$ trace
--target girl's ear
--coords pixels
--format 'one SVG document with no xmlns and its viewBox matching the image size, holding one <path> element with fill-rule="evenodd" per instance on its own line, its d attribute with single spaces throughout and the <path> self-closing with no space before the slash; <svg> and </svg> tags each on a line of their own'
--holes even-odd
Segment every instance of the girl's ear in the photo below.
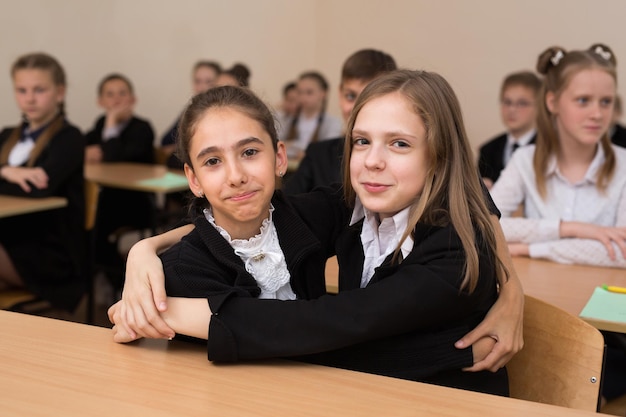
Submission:
<svg viewBox="0 0 626 417">
<path fill-rule="evenodd" d="M 194 172 L 192 167 L 185 163 L 184 166 L 184 171 L 188 181 L 189 187 L 192 193 L 196 196 L 201 196 L 204 194 L 201 186 Z"/>
<path fill-rule="evenodd" d="M 546 106 L 552 115 L 557 113 L 556 95 L 552 92 L 547 92 L 545 98 L 545 102 Z"/>
<path fill-rule="evenodd" d="M 282 177 L 287 171 L 288 167 L 288 161 L 285 144 L 282 141 L 278 141 L 277 146 L 276 157 L 275 172 L 276 176 Z"/>
<path fill-rule="evenodd" d="M 66 87 L 63 85 L 59 86 L 57 86 L 57 90 L 56 99 L 58 104 L 59 104 L 63 103 L 65 99 Z"/>
</svg>

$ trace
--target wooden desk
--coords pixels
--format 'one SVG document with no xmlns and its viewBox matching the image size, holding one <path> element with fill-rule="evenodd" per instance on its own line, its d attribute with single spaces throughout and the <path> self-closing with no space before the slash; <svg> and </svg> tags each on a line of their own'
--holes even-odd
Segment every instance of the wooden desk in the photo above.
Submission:
<svg viewBox="0 0 626 417">
<path fill-rule="evenodd" d="M 4 195 L 0 195 L 0 218 L 31 213 L 39 211 L 60 208 L 67 205 L 67 199 L 60 197 L 29 198 L 25 197 L 19 197 Z"/>
<path fill-rule="evenodd" d="M 605 284 L 626 287 L 626 270 L 622 269 L 587 266 L 583 265 L 567 265 L 543 260 L 520 257 L 514 257 L 513 261 L 515 268 L 524 289 L 525 293 L 550 303 L 568 312 L 573 315 L 578 316 L 586 304 L 596 287 Z M 626 333 L 626 323 L 618 323 L 584 319 L 597 328 L 601 330 L 617 331 Z"/>
<path fill-rule="evenodd" d="M 183 171 L 170 169 L 162 165 L 157 165 L 134 163 L 120 163 L 108 163 L 86 164 L 84 173 L 86 179 L 103 186 L 138 191 L 161 193 L 175 192 L 188 190 L 188 184 L 184 181 L 177 181 L 173 182 L 169 181 L 166 175 L 184 176 Z M 143 181 L 156 180 L 148 184 Z M 158 179 L 164 179 L 160 183 Z"/>
<path fill-rule="evenodd" d="M 486 415 L 511 416 L 594 416 L 594 413 L 541 404 L 325 367 L 286 361 L 277 361 L 229 365 L 214 365 L 207 361 L 205 347 L 177 341 L 151 340 L 132 345 L 120 345 L 113 342 L 109 329 L 9 312 L 0 311 L 0 326 L 4 332 L 0 344 L 2 411 L 3 416 L 168 416 L 292 416 L 358 415 L 363 416 L 453 416 L 482 417 Z"/>
</svg>

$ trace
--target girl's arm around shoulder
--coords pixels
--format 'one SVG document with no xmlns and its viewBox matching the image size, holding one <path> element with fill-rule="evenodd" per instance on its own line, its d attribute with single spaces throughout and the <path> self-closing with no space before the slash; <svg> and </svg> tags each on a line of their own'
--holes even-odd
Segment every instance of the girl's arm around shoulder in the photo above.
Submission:
<svg viewBox="0 0 626 417">
<path fill-rule="evenodd" d="M 494 301 L 484 294 L 484 288 L 491 284 L 495 298 L 495 281 L 480 285 L 474 294 L 469 295 L 459 291 L 464 262 L 460 247 L 450 249 L 443 242 L 450 237 L 450 231 L 443 230 L 435 236 L 436 243 L 422 254 L 408 258 L 398 267 L 386 267 L 385 278 L 362 289 L 341 292 L 334 296 L 323 296 L 314 300 L 279 301 L 234 297 L 216 300 L 209 297 L 209 303 L 214 314 L 211 323 L 209 345 L 209 359 L 217 361 L 227 361 L 310 354 L 339 348 L 370 340 L 387 337 L 421 329 L 430 330 L 457 326 L 479 321 Z M 446 248 L 445 253 L 435 254 L 437 245 Z"/>
</svg>

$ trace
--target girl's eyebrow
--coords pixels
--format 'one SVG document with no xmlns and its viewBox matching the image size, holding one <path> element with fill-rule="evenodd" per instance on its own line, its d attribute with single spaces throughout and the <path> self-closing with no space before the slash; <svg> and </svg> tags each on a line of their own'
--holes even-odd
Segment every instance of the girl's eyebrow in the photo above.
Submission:
<svg viewBox="0 0 626 417">
<path fill-rule="evenodd" d="M 258 144 L 262 145 L 264 143 L 261 139 L 254 137 L 250 137 L 239 140 L 232 148 L 241 148 L 247 146 L 251 144 Z M 217 146 L 210 146 L 201 150 L 196 157 L 196 159 L 200 159 L 207 154 L 211 154 L 223 151 L 224 148 Z"/>
<path fill-rule="evenodd" d="M 407 132 L 401 131 L 386 131 L 383 136 L 388 137 L 401 136 L 405 137 L 416 138 L 413 134 Z M 352 130 L 352 135 L 365 135 L 369 134 L 369 132 L 365 130 L 355 129 Z"/>
</svg>

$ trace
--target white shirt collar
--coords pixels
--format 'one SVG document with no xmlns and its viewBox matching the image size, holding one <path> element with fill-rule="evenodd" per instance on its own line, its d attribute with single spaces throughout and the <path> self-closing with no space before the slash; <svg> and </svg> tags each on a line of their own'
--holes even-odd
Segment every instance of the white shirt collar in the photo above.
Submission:
<svg viewBox="0 0 626 417">
<path fill-rule="evenodd" d="M 406 230 L 408 223 L 410 207 L 404 209 L 393 216 L 385 219 L 381 222 L 376 214 L 365 208 L 357 196 L 350 224 L 352 225 L 364 218 L 361 234 L 361 241 L 365 257 L 361 282 L 361 287 L 366 287 L 374 274 L 375 270 L 397 247 L 400 239 Z M 413 239 L 409 235 L 402 244 L 400 248 L 403 258 L 407 257 L 413 249 Z"/>
<path fill-rule="evenodd" d="M 205 217 L 210 223 L 233 248 L 234 252 L 243 260 L 246 269 L 253 277 L 261 290 L 259 298 L 287 300 L 293 300 L 297 298 L 290 285 L 290 275 L 272 218 L 274 209 L 273 205 L 270 205 L 269 217 L 263 221 L 259 234 L 249 239 L 233 239 L 225 229 L 216 224 L 210 208 L 204 210 Z"/>
<path fill-rule="evenodd" d="M 604 164 L 606 157 L 603 149 L 600 143 L 597 146 L 596 152 L 592 161 L 589 166 L 584 178 L 581 182 L 586 182 L 594 185 L 597 181 L 598 172 Z M 556 156 L 552 155 L 549 160 L 547 165 L 546 176 L 557 175 L 560 177 L 562 177 L 558 167 Z"/>
<path fill-rule="evenodd" d="M 518 138 L 514 138 L 512 134 L 510 133 L 507 134 L 507 142 L 509 146 L 511 146 L 516 143 L 521 147 L 529 144 L 536 133 L 536 128 L 535 130 L 534 128 L 529 131 L 523 135 Z"/>
</svg>

